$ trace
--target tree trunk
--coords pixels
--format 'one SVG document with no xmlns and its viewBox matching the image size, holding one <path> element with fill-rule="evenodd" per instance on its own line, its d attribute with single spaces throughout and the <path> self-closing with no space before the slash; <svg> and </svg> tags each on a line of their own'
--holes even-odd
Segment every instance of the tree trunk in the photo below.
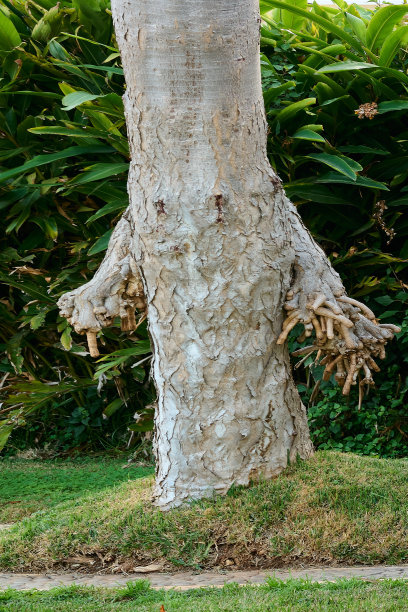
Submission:
<svg viewBox="0 0 408 612">
<path fill-rule="evenodd" d="M 61 309 L 79 331 L 89 331 L 91 337 L 118 314 L 126 318 L 142 299 L 141 280 L 147 302 L 149 327 L 154 353 L 153 374 L 158 394 L 158 407 L 155 418 L 156 502 L 164 510 L 190 499 L 227 491 L 230 486 L 277 475 L 296 457 L 307 458 L 313 453 L 306 415 L 293 381 L 286 347 L 282 343 L 283 306 L 290 286 L 298 293 L 297 320 L 312 325 L 306 315 L 302 319 L 303 298 L 322 290 L 332 301 L 344 292 L 341 281 L 302 224 L 266 157 L 266 132 L 259 64 L 259 0 L 112 0 L 112 11 L 126 78 L 125 110 L 132 157 L 128 186 L 130 205 L 125 221 L 115 229 L 106 258 L 94 280 L 61 299 Z"/>
<path fill-rule="evenodd" d="M 155 441 L 157 462 L 156 497 L 163 509 L 185 500 L 228 490 L 232 484 L 247 484 L 252 479 L 275 476 L 287 465 L 288 457 L 308 457 L 312 451 L 304 409 L 292 381 L 286 348 L 275 346 L 282 322 L 282 301 L 289 287 L 293 250 L 291 234 L 277 190 L 278 183 L 267 160 L 259 59 L 259 16 L 257 2 L 222 0 L 131 2 L 113 1 L 115 27 L 126 77 L 125 109 L 132 154 L 132 169 L 128 187 L 138 236 L 138 254 L 149 307 L 149 328 L 154 348 L 153 371 L 158 393 Z"/>
</svg>

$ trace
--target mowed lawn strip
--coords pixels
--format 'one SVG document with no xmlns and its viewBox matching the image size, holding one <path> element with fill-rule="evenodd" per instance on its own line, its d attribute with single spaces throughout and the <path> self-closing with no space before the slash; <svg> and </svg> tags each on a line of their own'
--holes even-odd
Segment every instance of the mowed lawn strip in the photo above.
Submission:
<svg viewBox="0 0 408 612">
<path fill-rule="evenodd" d="M 170 590 L 156 591 L 150 588 L 147 581 L 130 582 L 127 587 L 119 589 L 107 589 L 77 586 L 55 588 L 49 591 L 38 591 L 24 592 L 11 590 L 0 593 L 0 607 L 1 611 L 36 612 L 41 609 L 50 612 L 77 612 L 83 610 L 87 612 L 131 611 L 146 612 L 157 612 L 161 609 L 167 612 L 178 612 L 182 611 L 207 612 L 242 610 L 249 612 L 281 611 L 302 612 L 338 612 L 355 612 L 380 611 L 399 612 L 408 610 L 408 582 L 403 580 L 366 582 L 357 579 L 343 580 L 335 582 L 313 583 L 302 580 L 279 581 L 271 578 L 264 585 L 241 587 L 235 584 L 230 584 L 220 588 L 197 589 L 181 592 Z"/>
<path fill-rule="evenodd" d="M 16 458 L 0 458 L 0 523 L 12 523 L 39 510 L 47 510 L 63 501 L 79 499 L 87 494 L 109 488 L 116 484 L 137 478 L 146 476 L 154 471 L 152 467 L 143 468 L 130 464 L 127 468 L 126 459 L 104 457 L 80 458 L 69 460 L 56 459 L 52 460 L 32 460 Z"/>
<path fill-rule="evenodd" d="M 155 508 L 151 502 L 152 476 L 121 482 L 58 504 L 36 513 L 8 531 L 0 532 L 0 567 L 5 570 L 22 571 L 42 571 L 53 567 L 78 568 L 78 563 L 90 570 L 116 567 L 131 572 L 135 565 L 163 562 L 174 567 L 201 569 L 215 566 L 268 568 L 306 564 L 400 564 L 408 561 L 408 460 L 389 460 L 330 452 L 318 452 L 310 461 L 297 463 L 276 479 L 230 490 L 227 496 L 198 502 L 164 513 Z"/>
</svg>

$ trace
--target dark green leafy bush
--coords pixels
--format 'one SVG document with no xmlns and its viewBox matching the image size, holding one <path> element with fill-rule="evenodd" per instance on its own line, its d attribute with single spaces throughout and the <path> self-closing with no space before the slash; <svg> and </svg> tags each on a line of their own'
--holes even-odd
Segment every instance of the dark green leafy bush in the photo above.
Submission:
<svg viewBox="0 0 408 612">
<path fill-rule="evenodd" d="M 260 3 L 265 12 L 261 43 L 266 110 L 270 128 L 268 143 L 271 159 L 284 183 L 288 194 L 299 209 L 305 222 L 323 247 L 343 279 L 349 295 L 366 302 L 383 321 L 401 325 L 402 331 L 387 348 L 387 358 L 375 378 L 376 384 L 358 411 L 358 389 L 345 399 L 334 382 L 322 382 L 310 400 L 311 390 L 320 379 L 323 368 L 313 366 L 312 357 L 305 362 L 309 368 L 306 379 L 301 379 L 301 370 L 297 370 L 304 401 L 309 403 L 310 426 L 315 444 L 322 448 L 337 448 L 367 454 L 391 456 L 406 455 L 408 438 L 407 369 L 408 318 L 407 314 L 408 218 L 406 214 L 408 203 L 408 55 L 406 49 L 408 26 L 400 24 L 405 12 L 404 6 L 390 6 L 372 11 L 338 1 L 341 10 L 316 6 L 305 13 L 306 2 L 286 3 L 265 0 Z M 300 346 L 292 339 L 293 347 Z"/>
<path fill-rule="evenodd" d="M 148 360 L 131 367 L 149 354 L 146 328 L 142 326 L 134 336 L 123 336 L 118 325 L 100 332 L 106 355 L 97 364 L 88 356 L 85 342 L 58 316 L 56 301 L 62 293 L 87 281 L 99 264 L 115 222 L 127 205 L 126 182 L 128 149 L 121 97 L 124 83 L 107 3 L 103 0 L 63 2 L 54 8 L 52 0 L 29 3 L 29 11 L 23 1 L 0 0 L 0 55 L 2 59 L 0 90 L 0 182 L 3 231 L 0 278 L 10 288 L 1 301 L 0 339 L 5 355 L 0 365 L 4 380 L 5 401 L 0 410 L 0 448 L 13 430 L 10 446 L 51 443 L 60 448 L 87 448 L 123 444 L 129 423 L 139 433 L 151 427 L 151 408 L 145 409 L 155 398 L 148 376 Z M 406 454 L 408 415 L 404 400 L 408 389 L 406 347 L 408 340 L 407 294 L 408 222 L 404 212 L 408 203 L 407 56 L 405 50 L 408 26 L 400 24 L 404 13 L 401 7 L 367 10 L 338 1 L 340 9 L 315 6 L 306 12 L 306 0 L 288 3 L 262 0 L 261 61 L 269 130 L 268 145 L 271 158 L 292 200 L 344 279 L 349 294 L 361 298 L 382 317 L 403 326 L 398 341 L 389 346 L 387 359 L 376 378 L 377 386 L 357 411 L 357 392 L 346 400 L 330 381 L 310 395 L 322 369 L 310 367 L 304 376 L 298 369 L 299 388 L 309 408 L 312 433 L 316 446 L 392 456 Z M 135 410 L 142 418 L 136 425 L 131 417 Z"/>
<path fill-rule="evenodd" d="M 112 36 L 112 24 L 105 0 L 64 2 L 54 7 L 51 0 L 29 3 L 29 10 L 23 2 L 9 3 L 5 0 L 0 5 L 0 20 L 8 26 L 0 32 L 0 52 L 2 63 L 0 98 L 0 202 L 2 231 L 0 265 L 0 279 L 8 288 L 0 303 L 0 340 L 4 356 L 0 364 L 5 400 L 0 410 L 0 448 L 4 445 L 11 431 L 20 425 L 10 439 L 8 447 L 50 443 L 61 449 L 124 446 L 129 438 L 128 425 L 136 426 L 132 415 L 137 412 L 141 420 L 135 429 L 145 430 L 144 418 L 151 424 L 151 410 L 144 407 L 154 401 L 154 391 L 148 377 L 148 360 L 133 368 L 134 364 L 150 354 L 145 325 L 130 337 L 121 333 L 119 324 L 105 331 L 101 340 L 110 359 L 95 363 L 88 355 L 86 343 L 76 334 L 72 336 L 66 320 L 59 317 L 56 302 L 61 293 L 85 283 L 99 264 L 108 241 L 112 226 L 127 205 L 126 178 L 129 157 L 121 96 L 124 86 L 122 70 L 117 64 L 118 54 Z"/>
</svg>

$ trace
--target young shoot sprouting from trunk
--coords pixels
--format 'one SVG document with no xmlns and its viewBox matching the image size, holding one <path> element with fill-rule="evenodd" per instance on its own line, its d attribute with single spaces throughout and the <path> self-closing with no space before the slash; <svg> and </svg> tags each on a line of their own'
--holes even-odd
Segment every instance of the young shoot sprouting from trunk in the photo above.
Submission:
<svg viewBox="0 0 408 612">
<path fill-rule="evenodd" d="M 156 503 L 165 510 L 185 501 L 227 491 L 232 486 L 277 475 L 298 456 L 305 459 L 313 453 L 305 411 L 292 378 L 286 340 L 290 331 L 300 322 L 312 343 L 303 354 L 314 352 L 326 363 L 325 378 L 333 372 L 346 394 L 362 370 L 365 382 L 371 384 L 371 371 L 376 369 L 374 358 L 383 356 L 385 342 L 393 337 L 396 328 L 379 324 L 367 307 L 348 298 L 339 277 L 305 227 L 267 159 L 265 121 L 259 63 L 259 0 L 112 0 L 112 12 L 127 85 L 124 101 L 131 155 L 128 187 L 130 206 L 113 232 L 105 259 L 91 281 L 59 299 L 61 311 L 78 332 L 87 333 L 92 354 L 97 355 L 96 333 L 120 316 L 127 330 L 136 327 L 135 308 L 140 320 L 147 314 L 153 353 L 153 375 L 159 400 L 155 417 Z"/>
<path fill-rule="evenodd" d="M 277 343 L 284 344 L 291 330 L 298 324 L 303 325 L 303 332 L 298 340 L 302 342 L 311 337 L 312 343 L 294 352 L 294 356 L 302 356 L 306 358 L 316 352 L 316 364 L 325 365 L 322 380 L 329 380 L 332 374 L 337 382 L 342 388 L 344 395 L 348 395 L 352 385 L 359 384 L 359 407 L 361 404 L 364 387 L 374 385 L 372 371 L 376 372 L 381 371 L 374 358 L 385 359 L 385 345 L 400 330 L 396 325 L 379 323 L 371 309 L 361 302 L 347 296 L 340 278 L 333 270 L 323 252 L 317 246 L 312 259 L 310 250 L 299 250 L 295 259 L 291 287 L 287 293 L 284 307 L 286 314 Z M 297 223 L 293 223 L 296 233 L 304 232 L 299 217 Z M 317 274 L 320 289 L 315 288 L 317 280 L 311 278 Z M 300 235 L 297 242 L 301 242 Z"/>
<path fill-rule="evenodd" d="M 96 274 L 91 281 L 75 290 L 65 294 L 61 297 L 58 303 L 61 315 L 65 317 L 78 333 L 86 333 L 89 351 L 92 357 L 98 357 L 97 334 L 102 328 L 113 324 L 116 317 L 120 317 L 122 331 L 135 331 L 146 318 L 146 305 L 140 273 L 132 252 L 132 231 L 129 219 L 129 211 L 126 211 L 118 223 L 112 236 L 104 259 Z M 134 317 L 137 310 L 140 314 L 139 321 Z"/>
</svg>

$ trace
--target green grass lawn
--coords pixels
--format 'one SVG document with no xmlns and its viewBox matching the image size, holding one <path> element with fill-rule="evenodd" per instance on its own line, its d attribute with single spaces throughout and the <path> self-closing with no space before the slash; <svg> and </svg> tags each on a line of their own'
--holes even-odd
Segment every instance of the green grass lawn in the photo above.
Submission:
<svg viewBox="0 0 408 612">
<path fill-rule="evenodd" d="M 149 589 L 148 581 L 130 582 L 126 588 L 116 589 L 106 589 L 78 586 L 53 589 L 47 592 L 36 591 L 20 592 L 11 590 L 0 593 L 0 611 L 31 612 L 77 612 L 83 610 L 87 612 L 107 612 L 111 611 L 130 612 L 158 612 L 163 609 L 167 612 L 204 612 L 227 611 L 264 612 L 269 611 L 312 612 L 375 612 L 383 611 L 399 612 L 408 610 L 408 582 L 403 580 L 366 582 L 359 580 L 341 580 L 334 583 L 313 583 L 301 580 L 278 581 L 272 578 L 263 585 L 240 587 L 234 583 L 220 588 L 195 589 L 184 592 L 156 590 Z"/>
<path fill-rule="evenodd" d="M 95 459 L 80 463 L 59 464 L 47 462 L 27 465 L 21 462 L 3 461 L 2 478 L 11 500 L 16 486 L 15 498 L 23 503 L 16 511 L 16 518 L 33 506 L 39 509 L 9 530 L 0 532 L 0 568 L 16 571 L 40 571 L 54 567 L 90 566 L 94 569 L 116 565 L 129 572 L 137 565 L 160 561 L 180 568 L 205 568 L 228 565 L 236 568 L 294 566 L 301 564 L 395 564 L 408 562 L 408 460 L 388 460 L 331 452 L 318 452 L 311 460 L 293 465 L 277 479 L 231 489 L 227 496 L 193 503 L 166 513 L 161 512 L 151 504 L 152 476 L 145 476 L 149 468 L 122 469 L 123 462 Z M 47 485 L 39 496 L 37 488 L 43 473 Z M 26 497 L 22 496 L 21 484 L 24 480 Z"/>
<path fill-rule="evenodd" d="M 115 485 L 137 478 L 145 477 L 153 472 L 153 468 L 144 468 L 136 467 L 131 464 L 125 470 L 126 460 L 107 458 L 81 458 L 74 460 L 49 460 L 43 461 L 5 458 L 0 460 L 0 523 L 9 523 L 14 522 L 39 510 L 48 510 L 60 503 L 69 500 L 82 500 L 84 495 L 106 490 Z"/>
</svg>

